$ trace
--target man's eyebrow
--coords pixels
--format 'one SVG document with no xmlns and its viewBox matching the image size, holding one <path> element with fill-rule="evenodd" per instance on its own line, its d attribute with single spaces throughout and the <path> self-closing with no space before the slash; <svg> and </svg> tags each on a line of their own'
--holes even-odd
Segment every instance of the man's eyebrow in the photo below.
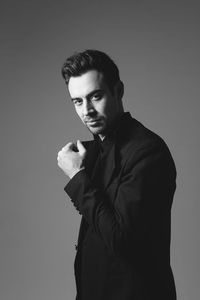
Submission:
<svg viewBox="0 0 200 300">
<path fill-rule="evenodd" d="M 105 91 L 102 89 L 97 89 L 93 91 L 86 95 L 86 98 L 91 98 L 94 94 L 98 93 L 102 93 Z M 76 100 L 80 100 L 83 98 L 77 97 L 73 98 L 71 98 L 72 102 Z"/>
<path fill-rule="evenodd" d="M 102 93 L 105 91 L 102 89 L 97 89 L 93 91 L 87 95 L 87 99 L 89 96 L 89 98 L 96 94 L 97 93 Z"/>
<path fill-rule="evenodd" d="M 77 97 L 75 98 L 71 98 L 71 100 L 72 102 L 76 100 L 81 100 L 81 98 Z"/>
</svg>

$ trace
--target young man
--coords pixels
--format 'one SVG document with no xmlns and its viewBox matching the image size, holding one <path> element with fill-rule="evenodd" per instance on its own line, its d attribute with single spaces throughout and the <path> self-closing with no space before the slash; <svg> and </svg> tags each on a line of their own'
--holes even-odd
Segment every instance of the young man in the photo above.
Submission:
<svg viewBox="0 0 200 300">
<path fill-rule="evenodd" d="M 62 74 L 68 87 L 69 93 L 77 114 L 93 135 L 94 139 L 88 142 L 67 143 L 58 154 L 58 165 L 70 179 L 65 190 L 82 216 L 75 262 L 75 273 L 77 288 L 77 300 L 176 300 L 176 295 L 174 281 L 170 265 L 170 223 L 171 207 L 176 185 L 176 172 L 174 163 L 167 146 L 160 137 L 146 128 L 124 111 L 122 102 L 123 92 L 123 84 L 120 79 L 118 69 L 114 62 L 105 53 L 95 50 L 87 50 L 81 53 L 77 53 L 66 60 L 62 69 Z"/>
</svg>

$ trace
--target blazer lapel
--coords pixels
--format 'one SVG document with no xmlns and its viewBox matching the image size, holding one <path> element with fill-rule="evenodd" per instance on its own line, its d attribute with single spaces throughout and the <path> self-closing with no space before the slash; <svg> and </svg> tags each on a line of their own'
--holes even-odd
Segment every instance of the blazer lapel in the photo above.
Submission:
<svg viewBox="0 0 200 300">
<path fill-rule="evenodd" d="M 106 188 L 110 182 L 110 181 L 112 178 L 114 171 L 116 163 L 115 162 L 115 144 L 113 144 L 109 152 L 103 160 L 102 165 L 103 165 L 102 176 L 102 180 L 104 188 Z M 96 142 L 94 141 L 86 141 L 88 142 L 83 142 L 83 145 L 86 147 L 87 151 L 85 161 L 85 167 L 87 172 L 91 179 L 92 177 L 92 173 L 94 169 L 95 164 L 98 156 L 98 146 Z"/>
<path fill-rule="evenodd" d="M 93 139 L 93 141 L 89 141 L 83 142 L 83 144 L 87 151 L 86 154 L 85 163 L 85 167 L 88 174 L 91 178 L 92 173 L 95 163 L 96 160 L 98 155 L 98 148 L 96 143 Z"/>
<path fill-rule="evenodd" d="M 116 166 L 115 152 L 115 148 L 116 148 L 115 144 L 113 144 L 109 152 L 103 160 L 102 163 L 103 167 L 102 174 L 102 181 L 104 189 L 105 190 L 112 180 Z"/>
<path fill-rule="evenodd" d="M 98 149 L 96 144 L 94 140 L 92 141 L 84 141 L 82 142 L 87 151 L 86 154 L 85 163 L 85 167 L 88 174 L 90 177 L 92 174 L 92 172 L 94 167 L 95 161 L 97 157 L 97 153 Z M 80 227 L 78 238 L 78 248 L 81 248 L 81 246 L 85 237 L 87 231 L 89 226 L 84 217 L 82 217 Z"/>
<path fill-rule="evenodd" d="M 115 167 L 115 145 L 113 145 L 110 150 L 103 162 L 104 166 L 103 171 L 102 178 L 104 189 L 107 187 L 112 179 L 114 173 Z M 91 176 L 94 168 L 98 153 L 98 147 L 95 141 L 86 141 L 88 142 L 83 142 L 84 147 L 87 149 L 87 152 L 85 160 L 85 164 L 86 172 L 87 170 L 89 176 Z M 88 224 L 84 218 L 85 217 L 82 217 L 79 234 L 78 239 L 78 247 L 80 247 L 84 239 L 86 233 L 88 229 Z"/>
</svg>

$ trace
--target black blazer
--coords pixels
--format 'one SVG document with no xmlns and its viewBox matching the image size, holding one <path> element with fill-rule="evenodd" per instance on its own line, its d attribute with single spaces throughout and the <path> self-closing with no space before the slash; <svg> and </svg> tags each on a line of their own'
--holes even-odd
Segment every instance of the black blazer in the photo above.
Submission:
<svg viewBox="0 0 200 300">
<path fill-rule="evenodd" d="M 174 281 L 170 265 L 170 221 L 171 207 L 176 184 L 176 172 L 174 163 L 168 148 L 162 139 L 126 113 L 117 131 L 116 140 L 107 156 L 103 176 L 103 188 L 99 190 L 91 179 L 91 175 L 97 156 L 94 141 L 86 142 L 87 152 L 85 163 L 86 169 L 79 172 L 70 180 L 65 189 L 82 217 L 75 262 L 75 273 L 77 288 L 77 300 L 176 300 L 176 295 Z"/>
</svg>

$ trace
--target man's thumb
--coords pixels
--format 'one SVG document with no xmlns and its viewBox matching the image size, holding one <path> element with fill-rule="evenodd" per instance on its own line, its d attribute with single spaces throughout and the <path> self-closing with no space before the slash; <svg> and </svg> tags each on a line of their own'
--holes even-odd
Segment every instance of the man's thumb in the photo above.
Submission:
<svg viewBox="0 0 200 300">
<path fill-rule="evenodd" d="M 83 145 L 80 140 L 77 140 L 77 147 L 80 154 L 81 155 L 85 155 L 86 151 L 85 147 Z"/>
</svg>

